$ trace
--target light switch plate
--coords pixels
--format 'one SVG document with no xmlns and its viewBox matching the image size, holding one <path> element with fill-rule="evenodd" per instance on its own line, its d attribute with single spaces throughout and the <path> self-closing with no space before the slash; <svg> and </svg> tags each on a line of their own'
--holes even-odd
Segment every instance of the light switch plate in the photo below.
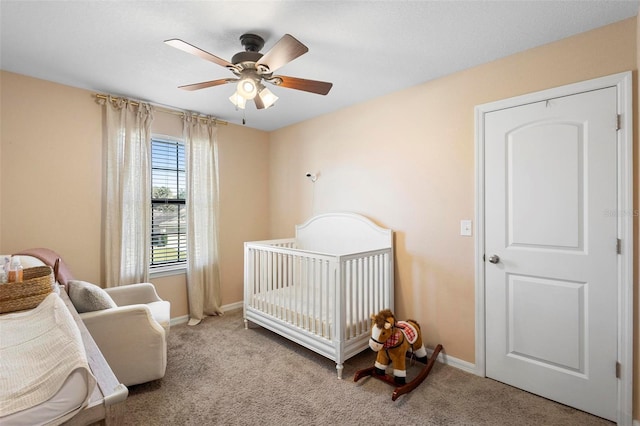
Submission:
<svg viewBox="0 0 640 426">
<path fill-rule="evenodd" d="M 472 236 L 472 221 L 470 220 L 461 220 L 460 225 L 460 235 L 465 236 Z"/>
</svg>

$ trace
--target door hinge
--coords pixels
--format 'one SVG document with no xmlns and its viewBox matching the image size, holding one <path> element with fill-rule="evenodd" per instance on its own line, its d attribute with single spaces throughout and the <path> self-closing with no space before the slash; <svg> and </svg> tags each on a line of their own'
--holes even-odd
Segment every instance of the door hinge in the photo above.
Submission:
<svg viewBox="0 0 640 426">
<path fill-rule="evenodd" d="M 620 378 L 621 376 L 621 366 L 620 362 L 616 362 L 615 372 L 616 374 L 616 378 Z"/>
<path fill-rule="evenodd" d="M 616 121 L 616 130 L 620 130 L 621 129 L 621 125 L 622 121 L 621 114 L 617 114 Z"/>
<path fill-rule="evenodd" d="M 622 250 L 621 239 L 617 239 L 616 246 L 616 253 L 620 255 Z"/>
</svg>

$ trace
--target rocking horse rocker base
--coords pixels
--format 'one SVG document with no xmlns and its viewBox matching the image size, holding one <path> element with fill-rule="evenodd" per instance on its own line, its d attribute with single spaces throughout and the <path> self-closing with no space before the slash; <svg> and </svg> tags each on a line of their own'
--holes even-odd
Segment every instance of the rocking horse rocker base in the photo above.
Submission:
<svg viewBox="0 0 640 426">
<path fill-rule="evenodd" d="M 387 374 L 379 374 L 376 367 L 374 366 L 359 370 L 355 373 L 354 382 L 356 382 L 363 377 L 370 376 L 394 386 L 396 386 L 392 394 L 392 400 L 395 401 L 400 396 L 410 392 L 423 382 L 430 372 L 443 346 L 439 343 L 434 350 L 431 356 L 419 374 L 414 379 L 407 383 L 400 386 L 396 383 L 396 379 L 392 376 Z M 407 357 L 411 355 L 411 353 L 407 353 Z"/>
</svg>

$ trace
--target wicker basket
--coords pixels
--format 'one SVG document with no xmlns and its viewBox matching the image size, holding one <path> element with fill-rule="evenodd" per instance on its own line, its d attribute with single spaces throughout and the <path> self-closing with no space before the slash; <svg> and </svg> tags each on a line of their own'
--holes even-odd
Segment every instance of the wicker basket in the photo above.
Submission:
<svg viewBox="0 0 640 426">
<path fill-rule="evenodd" d="M 54 285 L 54 278 L 53 269 L 47 265 L 24 269 L 23 274 L 23 281 L 17 282 L 0 284 L 0 314 L 17 311 L 35 308 L 53 291 Z"/>
</svg>

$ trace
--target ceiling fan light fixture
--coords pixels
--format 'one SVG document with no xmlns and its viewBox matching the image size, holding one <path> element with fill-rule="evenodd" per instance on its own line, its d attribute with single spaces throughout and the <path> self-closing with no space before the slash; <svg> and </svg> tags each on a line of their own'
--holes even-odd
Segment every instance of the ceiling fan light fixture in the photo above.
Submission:
<svg viewBox="0 0 640 426">
<path fill-rule="evenodd" d="M 263 87 L 261 91 L 258 94 L 258 95 L 264 106 L 264 108 L 268 108 L 274 104 L 279 98 L 274 94 L 267 88 Z"/>
<path fill-rule="evenodd" d="M 264 81 L 278 86 L 322 95 L 326 95 L 332 87 L 332 83 L 293 77 L 273 75 L 275 71 L 307 52 L 309 48 L 289 34 L 285 34 L 265 54 L 259 53 L 264 45 L 264 39 L 256 34 L 246 33 L 239 38 L 245 50 L 233 55 L 231 62 L 216 56 L 180 39 L 165 40 L 168 45 L 226 68 L 234 74 L 234 78 L 224 78 L 198 83 L 179 86 L 183 90 L 197 90 L 222 85 L 233 82 L 237 84 L 234 94 L 229 97 L 230 102 L 238 109 L 245 109 L 247 101 L 252 100 L 258 110 L 272 107 L 279 98 L 263 86 Z"/>
<path fill-rule="evenodd" d="M 229 97 L 229 99 L 233 105 L 240 109 L 245 109 L 246 105 L 246 99 L 242 96 L 236 91 L 236 92 Z"/>
<path fill-rule="evenodd" d="M 257 85 L 253 78 L 243 78 L 238 82 L 237 89 L 237 94 L 247 100 L 251 100 L 256 96 L 257 92 Z"/>
</svg>

